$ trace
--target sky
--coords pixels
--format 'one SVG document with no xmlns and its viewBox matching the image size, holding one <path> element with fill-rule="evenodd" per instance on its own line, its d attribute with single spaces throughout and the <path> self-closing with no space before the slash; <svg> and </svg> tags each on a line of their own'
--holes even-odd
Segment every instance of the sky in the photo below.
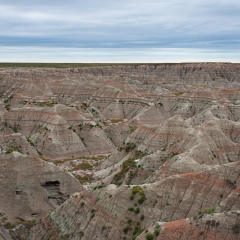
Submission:
<svg viewBox="0 0 240 240">
<path fill-rule="evenodd" d="M 71 0 L 67 1 L 57 0 L 0 0 L 0 62 L 149 62 L 197 62 L 201 61 L 240 62 L 240 0 L 235 0 L 126 0 Z"/>
</svg>

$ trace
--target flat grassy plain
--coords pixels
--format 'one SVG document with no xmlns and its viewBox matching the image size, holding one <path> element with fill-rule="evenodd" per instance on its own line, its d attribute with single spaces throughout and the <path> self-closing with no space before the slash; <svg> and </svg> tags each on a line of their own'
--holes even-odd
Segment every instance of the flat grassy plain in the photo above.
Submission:
<svg viewBox="0 0 240 240">
<path fill-rule="evenodd" d="M 178 63 L 16 63 L 0 62 L 0 68 L 13 67 L 17 67 L 17 68 L 21 67 L 34 68 L 76 68 L 87 67 L 106 66 L 118 66 L 116 65 L 129 66 L 148 65 L 156 66 L 161 65 L 181 65 L 190 64 L 186 62 Z M 207 63 L 216 63 L 217 65 L 217 62 L 204 62 Z M 230 63 L 228 62 L 224 63 L 221 64 L 223 64 Z M 193 63 L 196 64 L 197 64 L 197 62 Z"/>
<path fill-rule="evenodd" d="M 16 63 L 0 62 L 0 68 L 5 68 L 9 67 L 14 68 L 14 67 L 18 68 L 22 67 L 31 68 L 76 68 L 87 67 L 106 66 L 120 66 L 118 65 L 126 66 L 130 66 L 149 65 L 153 66 L 164 65 L 182 65 L 189 64 L 189 63 L 187 62 L 177 63 Z M 218 62 L 204 62 L 205 63 L 218 64 Z M 221 64 L 232 64 L 229 62 L 221 62 Z M 198 64 L 198 62 L 196 62 L 192 63 L 191 62 L 190 64 Z M 202 64 L 203 62 L 199 62 L 200 63 Z"/>
<path fill-rule="evenodd" d="M 124 65 L 122 64 L 110 63 L 0 63 L 0 68 L 13 67 L 19 67 L 36 68 L 75 68 L 86 67 L 103 66 L 120 65 Z M 125 65 L 131 65 L 129 64 L 124 64 Z"/>
</svg>

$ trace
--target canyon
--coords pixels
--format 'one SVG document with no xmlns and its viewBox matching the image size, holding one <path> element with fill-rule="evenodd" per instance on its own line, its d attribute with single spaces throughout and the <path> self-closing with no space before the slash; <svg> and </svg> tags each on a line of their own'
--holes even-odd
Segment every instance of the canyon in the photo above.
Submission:
<svg viewBox="0 0 240 240">
<path fill-rule="evenodd" d="M 108 239 L 145 240 L 205 239 L 230 240 L 240 240 L 240 64 L 224 63 L 183 63 L 179 64 L 141 64 L 77 67 L 70 68 L 6 67 L 0 66 L 0 207 L 0 240 L 58 240 L 63 239 L 80 240 L 104 240 Z"/>
</svg>

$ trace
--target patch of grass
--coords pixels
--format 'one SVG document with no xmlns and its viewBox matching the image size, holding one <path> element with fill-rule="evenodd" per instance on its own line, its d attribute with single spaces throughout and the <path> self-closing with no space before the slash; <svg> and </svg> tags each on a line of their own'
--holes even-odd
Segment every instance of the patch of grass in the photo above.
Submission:
<svg viewBox="0 0 240 240">
<path fill-rule="evenodd" d="M 98 185 L 97 187 L 96 185 L 93 189 L 93 190 L 100 189 L 106 187 L 106 185 Z"/>
<path fill-rule="evenodd" d="M 203 208 L 203 209 L 199 211 L 199 214 L 203 213 L 210 214 L 215 213 L 215 208 L 207 207 L 209 208 Z"/>
<path fill-rule="evenodd" d="M 6 153 L 8 154 L 13 152 L 15 150 L 11 148 L 7 148 L 9 149 L 6 149 Z"/>
<path fill-rule="evenodd" d="M 75 166 L 74 166 L 73 170 L 80 170 L 78 169 L 85 170 L 89 170 L 93 168 L 93 166 L 86 162 L 87 163 L 81 163 Z"/>
<path fill-rule="evenodd" d="M 172 92 L 175 96 L 179 96 L 185 93 L 183 92 Z"/>
<path fill-rule="evenodd" d="M 18 222 L 24 225 L 27 229 L 31 229 L 32 227 L 36 225 L 36 221 L 32 220 L 27 220 L 29 221 L 24 221 Z"/>
<path fill-rule="evenodd" d="M 51 101 L 45 101 L 43 102 L 38 102 L 34 103 L 38 106 L 43 107 L 52 107 L 58 103 Z"/>
<path fill-rule="evenodd" d="M 128 126 L 131 132 L 133 132 L 139 127 L 136 126 Z"/>
<path fill-rule="evenodd" d="M 136 195 L 134 194 L 139 193 L 140 195 L 144 195 L 144 191 L 142 187 L 138 186 L 134 186 L 132 189 L 132 194 Z"/>
<path fill-rule="evenodd" d="M 110 119 L 111 124 L 112 123 L 116 123 L 123 122 L 125 120 L 121 119 Z"/>
<path fill-rule="evenodd" d="M 83 177 L 79 176 L 76 176 L 76 177 L 79 181 L 81 184 L 87 183 L 88 182 L 92 182 L 94 180 L 92 176 L 91 175 L 87 176 L 89 175 Z"/>
<path fill-rule="evenodd" d="M 12 229 L 16 226 L 15 225 L 10 223 L 11 222 L 7 222 L 3 224 L 3 227 L 6 229 Z"/>
</svg>

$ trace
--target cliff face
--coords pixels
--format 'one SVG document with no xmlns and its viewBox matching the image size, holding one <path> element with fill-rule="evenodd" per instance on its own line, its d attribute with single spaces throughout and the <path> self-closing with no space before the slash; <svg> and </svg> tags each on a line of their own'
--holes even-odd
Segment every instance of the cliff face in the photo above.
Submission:
<svg viewBox="0 0 240 240">
<path fill-rule="evenodd" d="M 0 68 L 0 174 L 1 182 L 0 221 L 5 228 L 0 233 L 6 239 L 94 239 L 239 239 L 240 225 L 239 215 L 240 135 L 240 64 L 227 64 L 199 63 L 197 64 L 180 64 L 113 66 L 65 69 L 17 68 Z"/>
</svg>

